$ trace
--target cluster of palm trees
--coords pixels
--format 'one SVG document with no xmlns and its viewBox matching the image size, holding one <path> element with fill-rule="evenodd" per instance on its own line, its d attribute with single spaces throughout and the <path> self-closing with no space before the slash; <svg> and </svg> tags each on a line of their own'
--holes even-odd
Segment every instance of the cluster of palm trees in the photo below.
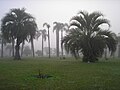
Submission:
<svg viewBox="0 0 120 90">
<path fill-rule="evenodd" d="M 67 23 L 54 22 L 53 25 L 53 32 L 56 31 L 56 54 L 58 58 L 59 56 L 59 33 L 61 30 L 61 52 L 63 57 L 63 45 L 67 52 L 72 54 L 76 59 L 79 57 L 80 51 L 83 55 L 83 61 L 86 62 L 94 62 L 99 59 L 97 58 L 100 57 L 101 57 L 105 49 L 108 48 L 112 55 L 115 52 L 117 43 L 117 38 L 114 32 L 109 31 L 110 25 L 109 20 L 105 19 L 104 18 L 103 14 L 99 12 L 94 12 L 89 14 L 88 12 L 84 11 L 80 11 L 79 13 L 70 20 L 70 23 L 69 27 Z M 34 55 L 34 44 L 33 40 L 42 36 L 42 57 L 43 55 L 43 50 L 44 44 L 43 42 L 48 38 L 49 55 L 49 59 L 51 57 L 50 50 L 50 31 L 49 33 L 50 28 L 50 24 L 46 23 L 43 24 L 44 29 L 46 27 L 47 29 L 38 30 L 37 25 L 35 21 L 35 18 L 28 13 L 26 13 L 24 8 L 20 9 L 11 9 L 9 13 L 5 14 L 7 15 L 2 19 L 1 30 L 2 43 L 4 38 L 6 41 L 7 42 L 12 42 L 12 46 L 14 49 L 14 43 L 16 44 L 15 47 L 15 52 L 14 59 L 21 59 L 20 57 L 19 48 L 20 50 L 20 45 L 22 42 L 22 48 L 24 45 L 25 40 L 29 42 L 31 42 L 31 46 L 33 53 L 33 57 Z M 109 27 L 106 29 L 101 28 L 102 26 L 103 23 Z M 66 36 L 64 38 L 63 35 L 63 31 L 64 31 L 68 32 Z M 13 48 L 13 52 L 14 54 L 14 50 Z"/>
<path fill-rule="evenodd" d="M 35 18 L 33 17 L 28 13 L 26 13 L 24 8 L 20 9 L 11 9 L 9 13 L 7 13 L 5 17 L 2 19 L 1 30 L 3 37 L 6 41 L 6 42 L 10 42 L 12 43 L 13 51 L 13 57 L 15 57 L 15 59 L 21 59 L 20 56 L 19 49 L 20 51 L 20 44 L 22 44 L 21 55 L 22 56 L 24 44 L 25 44 L 25 40 L 29 42 L 31 42 L 31 46 L 33 57 L 35 56 L 34 51 L 34 44 L 33 40 L 37 37 L 38 39 L 41 35 L 42 37 L 42 57 L 43 55 L 44 42 L 48 36 L 49 57 L 49 58 L 51 57 L 50 54 L 50 31 L 49 33 L 50 25 L 48 23 L 44 23 L 43 26 L 43 27 L 47 27 L 47 31 L 46 29 L 40 30 L 38 30 L 37 25 L 35 21 Z M 53 31 L 57 30 L 56 31 L 56 35 L 57 39 L 56 38 L 57 44 L 56 43 L 57 49 L 57 56 L 59 56 L 59 31 L 61 31 L 61 36 L 63 39 L 63 30 L 68 30 L 68 26 L 65 22 L 65 24 L 56 22 L 52 23 L 55 24 Z M 15 56 L 14 53 L 14 48 L 15 46 Z M 62 47 L 62 54 L 63 52 L 63 45 Z M 17 44 L 14 46 L 15 42 Z M 3 43 L 2 46 L 3 48 Z M 47 32 L 48 30 L 48 34 Z M 2 54 L 1 56 L 3 56 Z"/>
<path fill-rule="evenodd" d="M 68 29 L 68 25 L 69 24 L 65 23 L 66 24 L 58 22 L 53 22 L 54 26 L 53 28 L 53 32 L 56 31 L 56 55 L 58 58 L 60 53 L 59 52 L 59 33 L 61 30 L 61 41 L 63 38 L 63 31 L 67 31 L 66 32 L 70 29 Z M 43 26 L 44 28 L 46 25 L 47 29 L 46 31 L 46 29 L 40 30 L 37 31 L 36 36 L 38 39 L 41 35 L 42 37 L 42 55 L 43 57 L 43 53 L 44 49 L 43 51 L 44 45 L 44 40 L 45 42 L 47 37 L 48 38 L 48 42 L 49 52 L 49 59 L 51 57 L 50 52 L 50 33 L 49 35 L 50 24 L 46 23 L 44 23 Z M 60 56 L 63 56 L 63 45 L 61 45 L 61 51 L 62 55 Z M 48 30 L 48 34 L 47 32 Z"/>
</svg>

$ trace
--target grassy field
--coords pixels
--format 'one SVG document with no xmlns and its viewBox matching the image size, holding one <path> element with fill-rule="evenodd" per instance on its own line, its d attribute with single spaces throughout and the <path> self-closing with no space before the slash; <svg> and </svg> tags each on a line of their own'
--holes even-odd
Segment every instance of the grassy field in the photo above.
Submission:
<svg viewBox="0 0 120 90">
<path fill-rule="evenodd" d="M 120 90 L 120 61 L 118 60 L 111 60 L 107 61 L 103 60 L 95 63 L 84 63 L 80 61 L 72 59 L 73 58 L 69 59 L 62 60 L 55 58 L 50 59 L 46 58 L 25 58 L 20 61 L 16 61 L 11 59 L 0 59 L 0 90 Z M 38 73 L 39 69 L 41 72 L 41 74 L 47 74 L 51 76 L 53 77 L 43 79 L 34 77 L 34 76 L 39 74 Z"/>
</svg>

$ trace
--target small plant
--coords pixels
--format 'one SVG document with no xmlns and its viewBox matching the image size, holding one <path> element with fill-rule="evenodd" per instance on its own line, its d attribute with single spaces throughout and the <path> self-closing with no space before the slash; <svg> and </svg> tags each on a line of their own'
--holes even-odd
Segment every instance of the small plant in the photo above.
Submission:
<svg viewBox="0 0 120 90">
<path fill-rule="evenodd" d="M 37 78 L 39 78 L 43 79 L 53 77 L 51 76 L 46 74 L 42 74 L 39 68 L 38 73 L 39 74 L 34 76 Z"/>
</svg>

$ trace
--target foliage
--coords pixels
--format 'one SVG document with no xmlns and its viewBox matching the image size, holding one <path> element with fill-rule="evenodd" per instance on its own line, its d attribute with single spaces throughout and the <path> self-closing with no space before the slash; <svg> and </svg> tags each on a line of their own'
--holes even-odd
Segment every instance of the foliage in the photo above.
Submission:
<svg viewBox="0 0 120 90">
<path fill-rule="evenodd" d="M 67 52 L 71 52 L 77 59 L 79 56 L 79 52 L 82 52 L 83 56 L 83 61 L 86 62 L 94 62 L 99 59 L 97 58 L 100 57 L 101 57 L 103 53 L 105 48 L 108 48 L 112 55 L 115 52 L 117 43 L 117 39 L 115 34 L 108 30 L 109 29 L 110 25 L 109 21 L 108 20 L 103 18 L 103 14 L 99 12 L 94 12 L 89 14 L 89 13 L 85 11 L 81 11 L 77 14 L 79 15 L 74 16 L 70 21 L 70 30 L 68 34 L 69 35 L 66 35 L 62 41 L 62 44 L 64 44 L 64 46 Z M 106 25 L 108 28 L 107 30 L 104 30 L 104 28 L 102 28 L 102 25 Z"/>
</svg>

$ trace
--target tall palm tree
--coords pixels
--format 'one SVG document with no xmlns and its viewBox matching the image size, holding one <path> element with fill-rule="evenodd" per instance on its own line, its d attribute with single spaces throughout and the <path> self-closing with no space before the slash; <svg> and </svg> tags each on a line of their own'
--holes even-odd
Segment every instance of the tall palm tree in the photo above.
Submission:
<svg viewBox="0 0 120 90">
<path fill-rule="evenodd" d="M 49 59 L 50 57 L 50 36 L 49 31 L 50 25 L 48 23 L 44 23 L 43 26 L 44 27 L 45 25 L 48 29 L 48 41 L 49 53 Z"/>
<path fill-rule="evenodd" d="M 63 23 L 57 22 L 52 23 L 56 25 L 53 27 L 53 32 L 56 31 L 56 54 L 58 58 L 59 56 L 59 31 L 62 30 L 62 29 L 64 25 Z"/>
<path fill-rule="evenodd" d="M 101 57 L 103 53 L 105 48 L 107 47 L 111 53 L 112 55 L 114 51 L 115 53 L 117 42 L 117 40 L 115 34 L 108 30 L 110 26 L 109 22 L 108 20 L 103 18 L 103 14 L 99 12 L 95 12 L 88 14 L 90 13 L 83 11 L 81 11 L 77 14 L 79 15 L 74 16 L 70 21 L 70 30 L 68 35 L 66 35 L 62 41 L 62 44 L 64 44 L 65 48 L 68 52 L 71 52 L 77 59 L 79 55 L 79 52 L 82 52 L 83 56 L 83 61 L 86 62 L 96 62 L 94 61 L 98 60 L 98 57 Z M 106 30 L 103 29 L 101 25 L 103 24 L 108 26 L 108 29 Z"/>
<path fill-rule="evenodd" d="M 41 35 L 42 37 L 42 57 L 43 55 L 43 51 L 44 45 L 44 41 L 46 41 L 47 36 L 48 36 L 45 29 L 41 30 L 38 31 L 36 36 L 37 36 L 38 39 Z"/>
<path fill-rule="evenodd" d="M 61 42 L 63 39 L 63 31 L 68 32 L 69 31 L 69 27 L 67 23 L 66 23 L 62 25 L 61 26 Z M 63 58 L 63 44 L 61 44 L 61 55 Z"/>
<path fill-rule="evenodd" d="M 16 40 L 15 51 L 15 55 L 14 59 L 20 60 L 21 59 L 19 51 L 20 47 L 20 44 L 25 40 L 29 41 L 31 39 L 31 35 L 33 35 L 34 36 L 37 29 L 37 25 L 35 21 L 35 18 L 33 17 L 28 13 L 26 13 L 24 8 L 20 9 L 11 9 L 10 12 L 6 14 L 6 15 L 2 20 L 2 25 L 1 23 L 2 28 L 1 28 L 3 35 L 3 36 L 7 41 L 11 41 L 14 37 L 14 40 Z"/>
</svg>

